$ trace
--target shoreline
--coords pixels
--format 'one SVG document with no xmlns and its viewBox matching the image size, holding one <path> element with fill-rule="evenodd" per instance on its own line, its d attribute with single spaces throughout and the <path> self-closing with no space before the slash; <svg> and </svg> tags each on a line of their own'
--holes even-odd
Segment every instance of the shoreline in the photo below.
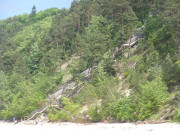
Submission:
<svg viewBox="0 0 180 135">
<path fill-rule="evenodd" d="M 53 124 L 68 123 L 77 124 L 81 124 L 88 125 L 101 123 L 102 124 L 133 124 L 137 125 L 141 124 L 139 125 L 148 124 L 153 124 L 151 125 L 156 124 L 180 124 L 180 122 L 163 121 L 155 121 L 151 120 L 147 121 L 143 121 L 129 122 L 99 122 L 95 123 L 91 122 L 70 122 L 72 121 L 66 122 L 60 122 L 56 121 L 54 122 L 46 120 L 40 120 L 37 119 L 33 120 L 25 120 L 13 122 L 14 121 L 9 120 L 5 121 L 7 120 L 0 120 L 0 123 L 6 123 L 17 124 L 36 123 L 36 122 L 40 123 Z"/>
<path fill-rule="evenodd" d="M 24 122 L 20 122 L 16 124 L 12 122 L 8 122 L 0 121 L 0 125 L 1 133 L 5 134 L 6 135 L 16 134 L 21 135 L 25 135 L 23 134 L 30 135 L 42 134 L 44 135 L 57 134 L 76 135 L 111 135 L 109 134 L 118 135 L 162 135 L 160 134 L 167 135 L 171 134 L 175 135 L 179 135 L 180 131 L 180 123 L 171 123 L 151 124 L 145 124 L 125 123 L 90 123 L 86 124 L 78 123 L 73 123 L 67 122 L 57 123 L 41 122 L 36 125 L 37 124 L 28 124 Z"/>
</svg>

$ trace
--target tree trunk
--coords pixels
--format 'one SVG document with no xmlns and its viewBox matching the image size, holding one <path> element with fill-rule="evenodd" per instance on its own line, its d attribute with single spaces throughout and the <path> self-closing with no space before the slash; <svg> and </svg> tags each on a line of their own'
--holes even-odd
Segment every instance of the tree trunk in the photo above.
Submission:
<svg viewBox="0 0 180 135">
<path fill-rule="evenodd" d="M 114 13 L 111 14 L 112 20 L 113 22 L 114 20 Z"/>
<path fill-rule="evenodd" d="M 129 47 L 128 59 L 130 59 L 131 55 L 131 38 L 130 36 Z"/>
<path fill-rule="evenodd" d="M 80 31 L 80 17 L 78 20 L 78 34 Z"/>
<path fill-rule="evenodd" d="M 179 42 L 178 35 L 178 27 L 177 25 L 176 37 L 176 48 L 179 49 L 178 46 Z"/>
<path fill-rule="evenodd" d="M 122 15 L 122 34 L 124 34 L 124 30 L 123 27 L 124 19 Z"/>
<path fill-rule="evenodd" d="M 56 47 L 58 51 L 58 43 L 57 41 L 57 45 L 56 43 L 57 47 Z"/>
<path fill-rule="evenodd" d="M 176 47 L 178 51 L 178 53 L 180 53 L 179 46 L 178 48 L 179 42 L 179 37 L 178 39 L 179 33 L 179 26 L 177 22 L 177 26 L 176 30 L 177 28 L 176 33 Z M 178 16 L 180 16 L 179 13 L 180 15 L 180 10 L 178 8 Z M 180 22 L 180 18 L 178 18 L 178 22 Z"/>
<path fill-rule="evenodd" d="M 90 20 L 90 16 L 88 11 L 87 15 L 88 19 L 88 23 Z"/>
<path fill-rule="evenodd" d="M 75 30 L 75 26 L 73 22 L 73 36 L 74 38 Z"/>
<path fill-rule="evenodd" d="M 122 19 L 122 34 L 124 34 L 124 26 L 123 28 L 124 23 L 123 10 L 121 7 Z"/>
<path fill-rule="evenodd" d="M 64 42 L 64 56 L 66 52 L 65 44 Z"/>
</svg>

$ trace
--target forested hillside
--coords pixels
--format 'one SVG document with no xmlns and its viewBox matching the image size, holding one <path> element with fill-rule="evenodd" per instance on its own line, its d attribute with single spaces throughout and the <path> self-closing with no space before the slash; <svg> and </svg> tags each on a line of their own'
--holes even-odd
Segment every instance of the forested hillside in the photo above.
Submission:
<svg viewBox="0 0 180 135">
<path fill-rule="evenodd" d="M 36 8 L 34 5 L 30 14 L 19 15 L 0 21 L 0 119 L 12 119 L 14 116 L 19 119 L 23 118 L 29 114 L 36 108 L 41 107 L 47 97 L 55 92 L 58 86 L 69 81 L 82 82 L 85 84 L 80 93 L 71 99 L 63 98 L 61 109 L 51 108 L 46 112 L 50 120 L 57 120 L 66 121 L 70 120 L 100 122 L 101 121 L 111 121 L 122 122 L 143 120 L 165 120 L 180 121 L 180 31 L 180 0 L 74 0 L 71 5 L 71 9 L 60 9 L 52 8 L 44 11 L 36 12 Z M 138 43 L 133 46 L 123 47 L 127 40 L 132 38 L 132 35 L 137 34 L 138 28 L 142 29 L 138 39 Z M 85 81 L 80 73 L 93 66 L 95 63 L 99 65 L 92 72 L 90 79 Z"/>
</svg>

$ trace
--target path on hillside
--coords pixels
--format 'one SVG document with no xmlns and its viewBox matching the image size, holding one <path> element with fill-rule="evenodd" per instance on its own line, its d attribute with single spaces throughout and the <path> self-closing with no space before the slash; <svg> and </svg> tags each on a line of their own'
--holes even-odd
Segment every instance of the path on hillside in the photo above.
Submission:
<svg viewBox="0 0 180 135">
<path fill-rule="evenodd" d="M 66 97 L 71 97 L 80 92 L 80 90 L 84 87 L 84 83 L 80 84 L 79 84 L 75 82 L 68 82 L 65 84 L 60 85 L 57 87 L 57 91 L 53 94 L 48 96 L 45 103 L 44 104 L 41 108 L 37 108 L 29 114 L 26 118 L 28 120 L 34 119 L 41 113 L 42 113 L 47 110 L 48 107 L 54 107 L 58 106 L 61 102 L 60 101 L 61 97 L 65 96 Z M 141 39 L 141 32 L 144 27 L 145 26 L 142 26 L 133 34 L 131 38 L 126 41 L 125 44 L 120 45 L 123 47 L 127 47 L 125 46 L 133 47 L 138 41 L 140 37 Z M 80 74 L 83 76 L 84 80 L 84 81 L 89 79 L 93 70 L 97 65 L 97 63 L 96 63 L 92 66 L 94 67 L 89 68 Z M 119 49 L 122 47 L 117 47 L 115 53 L 116 53 L 121 50 Z M 67 62 L 62 68 L 63 68 L 63 70 L 68 66 Z"/>
</svg>

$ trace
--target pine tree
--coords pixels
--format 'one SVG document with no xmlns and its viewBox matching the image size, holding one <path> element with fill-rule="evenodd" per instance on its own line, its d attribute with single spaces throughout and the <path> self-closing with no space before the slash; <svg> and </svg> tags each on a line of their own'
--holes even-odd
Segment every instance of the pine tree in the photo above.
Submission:
<svg viewBox="0 0 180 135">
<path fill-rule="evenodd" d="M 30 16 L 30 18 L 34 18 L 32 17 L 36 16 L 36 10 L 37 12 L 36 7 L 37 6 L 33 5 L 32 10 Z"/>
<path fill-rule="evenodd" d="M 77 30 L 78 34 L 80 32 L 81 24 L 81 11 L 80 13 L 81 9 L 81 6 L 79 1 L 75 0 L 74 0 L 71 5 L 70 13 L 72 14 L 72 18 L 74 23 L 73 26 L 73 31 L 76 32 Z"/>
<path fill-rule="evenodd" d="M 180 8 L 179 10 L 180 5 L 180 1 L 176 0 L 166 0 L 165 4 L 164 5 L 164 9 L 162 13 L 162 15 L 164 18 L 164 20 L 165 24 L 170 26 L 173 31 L 174 36 L 175 34 L 174 40 L 175 38 L 176 49 L 178 50 L 179 45 L 180 33 L 179 34 L 180 26 Z"/>
<path fill-rule="evenodd" d="M 82 35 L 77 35 L 76 41 L 75 41 L 74 45 L 79 53 L 79 54 L 85 63 L 87 63 L 87 67 L 91 67 L 94 63 L 94 62 L 98 62 L 101 58 L 102 60 L 103 53 L 109 49 L 110 45 L 110 33 L 107 31 L 110 31 L 108 27 L 102 25 L 105 25 L 107 21 L 101 16 L 99 17 L 93 16 L 91 21 L 88 27 L 86 28 L 85 33 L 81 34 Z"/>
<path fill-rule="evenodd" d="M 169 86 L 173 85 L 176 81 L 175 78 L 176 80 L 175 75 L 175 66 L 172 62 L 170 55 L 168 54 L 166 57 L 164 62 L 162 66 L 163 72 L 163 79 L 167 84 Z"/>
</svg>

